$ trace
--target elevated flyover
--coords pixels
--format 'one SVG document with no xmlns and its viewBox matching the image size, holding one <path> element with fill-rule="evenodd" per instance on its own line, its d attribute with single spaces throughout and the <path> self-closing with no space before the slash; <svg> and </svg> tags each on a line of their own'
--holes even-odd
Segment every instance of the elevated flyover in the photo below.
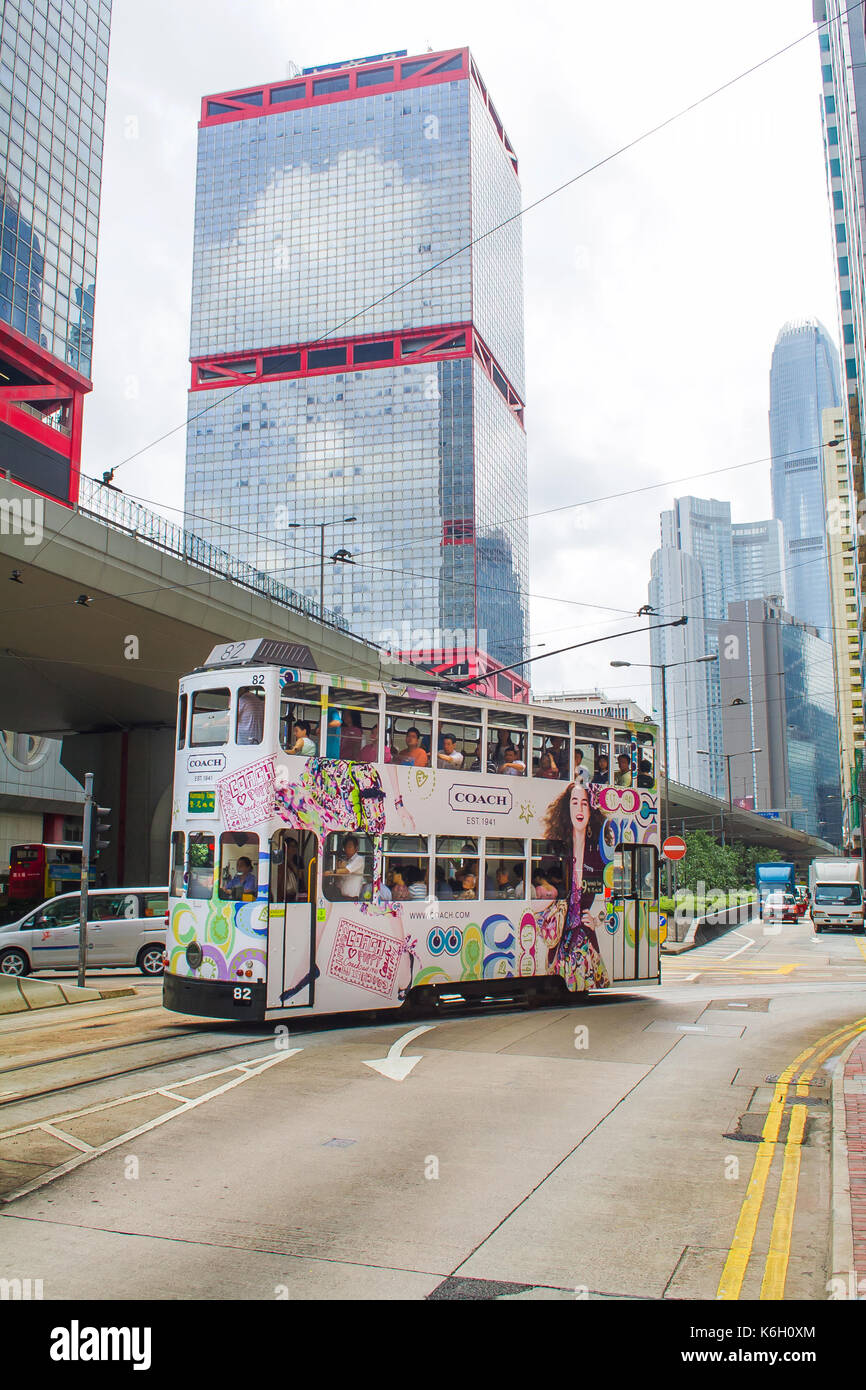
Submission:
<svg viewBox="0 0 866 1390">
<path fill-rule="evenodd" d="M 814 857 L 840 853 L 838 848 L 819 838 L 792 828 L 780 820 L 767 819 L 754 812 L 734 806 L 730 811 L 728 805 L 698 790 L 671 781 L 669 794 L 671 833 L 678 834 L 701 828 L 718 838 L 724 825 L 726 838 L 769 849 L 777 849 L 783 859 L 796 865 L 803 875 Z"/>
</svg>

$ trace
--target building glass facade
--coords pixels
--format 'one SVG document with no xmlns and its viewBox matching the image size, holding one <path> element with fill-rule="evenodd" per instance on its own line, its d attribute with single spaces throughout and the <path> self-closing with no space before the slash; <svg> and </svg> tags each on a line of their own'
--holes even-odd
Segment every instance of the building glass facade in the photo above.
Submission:
<svg viewBox="0 0 866 1390">
<path fill-rule="evenodd" d="M 64 500 L 73 500 L 80 445 L 80 399 L 89 386 L 91 359 L 111 0 L 5 0 L 0 9 L 0 367 L 8 385 L 0 402 L 0 428 L 14 476 Z M 45 385 L 45 397 L 16 399 L 14 388 Z"/>
<path fill-rule="evenodd" d="M 471 240 L 520 211 L 515 159 L 467 49 L 399 61 L 355 63 L 242 93 L 205 98 L 199 140 L 195 233 L 186 501 L 188 526 L 262 568 L 282 571 L 296 589 L 319 595 L 318 523 L 328 522 L 327 555 L 346 547 L 353 562 L 325 565 L 325 603 L 368 639 L 399 647 L 405 619 L 436 647 L 447 633 L 465 635 L 463 646 L 509 664 L 523 657 L 526 639 L 527 502 L 520 221 L 466 249 Z"/>
<path fill-rule="evenodd" d="M 788 609 L 793 615 L 828 637 L 831 621 L 822 451 L 822 412 L 839 404 L 839 367 L 837 351 L 823 326 L 815 319 L 786 323 L 777 337 L 770 370 L 770 400 L 771 480 L 774 516 L 783 525 L 786 563 L 785 590 Z"/>
</svg>

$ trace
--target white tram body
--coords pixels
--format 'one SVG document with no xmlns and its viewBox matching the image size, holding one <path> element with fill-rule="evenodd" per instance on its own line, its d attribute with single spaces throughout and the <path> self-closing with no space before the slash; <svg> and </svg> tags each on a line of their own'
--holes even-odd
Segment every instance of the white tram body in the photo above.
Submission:
<svg viewBox="0 0 866 1390">
<path fill-rule="evenodd" d="M 179 1013 L 249 1020 L 399 1007 L 407 999 L 593 989 L 659 980 L 657 731 L 653 724 L 612 723 L 567 711 L 480 698 L 467 691 L 366 681 L 287 666 L 285 644 L 254 640 L 216 648 L 205 665 L 180 681 L 174 788 L 164 1003 Z"/>
</svg>

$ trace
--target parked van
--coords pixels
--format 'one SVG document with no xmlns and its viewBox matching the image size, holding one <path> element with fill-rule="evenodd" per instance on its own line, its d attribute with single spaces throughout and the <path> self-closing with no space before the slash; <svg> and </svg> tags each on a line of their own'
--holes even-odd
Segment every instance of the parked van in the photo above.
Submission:
<svg viewBox="0 0 866 1390">
<path fill-rule="evenodd" d="M 160 976 L 163 970 L 168 896 L 168 887 L 140 887 L 136 888 L 96 889 L 88 891 L 87 970 L 102 967 L 137 967 L 145 976 Z M 80 894 L 76 892 L 53 897 L 14 922 L 0 928 L 0 975 L 19 977 L 41 970 L 76 969 L 78 965 Z"/>
</svg>

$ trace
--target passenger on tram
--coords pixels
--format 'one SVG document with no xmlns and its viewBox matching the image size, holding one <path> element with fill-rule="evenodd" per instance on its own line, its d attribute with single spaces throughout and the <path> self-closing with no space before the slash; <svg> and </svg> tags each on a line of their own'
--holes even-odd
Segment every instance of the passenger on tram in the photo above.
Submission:
<svg viewBox="0 0 866 1390">
<path fill-rule="evenodd" d="M 606 754 L 598 754 L 596 758 L 596 767 L 591 780 L 591 784 L 600 784 L 607 785 L 610 779 L 609 774 L 609 760 Z"/>
<path fill-rule="evenodd" d="M 294 743 L 287 751 L 291 754 L 306 756 L 314 756 L 316 752 L 316 747 L 310 736 L 310 725 L 305 721 L 296 721 L 293 726 Z"/>
<path fill-rule="evenodd" d="M 428 754 L 425 749 L 421 746 L 419 730 L 413 727 L 407 730 L 405 747 L 401 750 L 395 750 L 395 761 L 404 765 L 413 765 L 419 767 L 428 767 L 429 759 Z"/>
<path fill-rule="evenodd" d="M 503 762 L 499 768 L 499 772 L 503 775 L 524 775 L 526 771 L 526 764 L 519 758 L 516 750 L 512 744 L 505 749 Z"/>
<path fill-rule="evenodd" d="M 264 710 L 265 701 L 264 692 L 256 689 L 244 689 L 239 693 L 237 719 L 236 740 L 239 745 L 261 744 L 263 736 Z"/>
<path fill-rule="evenodd" d="M 620 753 L 617 758 L 618 766 L 618 771 L 615 773 L 614 780 L 615 785 L 621 787 L 630 787 L 632 782 L 631 765 L 631 759 L 629 755 L 625 753 Z"/>
<path fill-rule="evenodd" d="M 438 766 L 445 768 L 458 769 L 463 766 L 464 757 L 463 753 L 457 749 L 455 736 L 447 733 L 442 736 L 442 748 L 437 755 Z"/>
<path fill-rule="evenodd" d="M 360 712 L 356 710 L 345 710 L 340 739 L 340 759 L 355 761 L 359 759 L 364 737 Z"/>
</svg>

